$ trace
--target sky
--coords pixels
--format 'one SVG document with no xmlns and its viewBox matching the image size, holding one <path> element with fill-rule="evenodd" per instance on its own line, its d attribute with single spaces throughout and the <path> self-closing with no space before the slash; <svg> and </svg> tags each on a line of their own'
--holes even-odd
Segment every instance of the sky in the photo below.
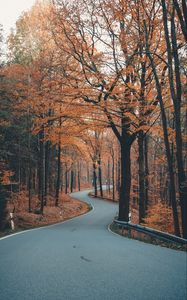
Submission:
<svg viewBox="0 0 187 300">
<path fill-rule="evenodd" d="M 3 25 L 4 35 L 6 35 L 10 33 L 10 29 L 11 27 L 14 28 L 17 20 L 22 13 L 24 11 L 30 9 L 35 2 L 35 0 L 0 0 L 0 24 Z"/>
</svg>

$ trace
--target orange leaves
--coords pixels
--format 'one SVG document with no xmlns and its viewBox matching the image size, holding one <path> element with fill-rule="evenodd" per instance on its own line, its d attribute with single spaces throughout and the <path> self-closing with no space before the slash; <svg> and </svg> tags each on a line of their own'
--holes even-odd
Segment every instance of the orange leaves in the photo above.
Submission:
<svg viewBox="0 0 187 300">
<path fill-rule="evenodd" d="M 10 39 L 13 54 L 23 63 L 18 72 L 14 68 L 14 74 L 18 74 L 20 78 L 16 85 L 17 99 L 21 93 L 21 105 L 26 111 L 26 105 L 32 114 L 35 125 L 34 133 L 38 131 L 42 124 L 50 123 L 51 129 L 57 132 L 59 112 L 62 108 L 62 116 L 66 115 L 73 120 L 80 120 L 76 126 L 82 126 L 82 120 L 90 120 L 90 112 L 98 109 L 99 119 L 102 127 L 103 119 L 106 125 L 106 109 L 116 125 L 120 127 L 121 118 L 126 114 L 129 123 L 137 129 L 140 124 L 145 123 L 154 123 L 159 113 L 160 107 L 153 104 L 157 96 L 155 83 L 153 79 L 153 75 L 148 56 L 146 51 L 144 25 L 144 21 L 148 23 L 151 29 L 148 40 L 159 75 L 159 79 L 163 81 L 163 94 L 168 104 L 170 100 L 168 95 L 167 82 L 162 73 L 166 58 L 160 12 L 156 13 L 156 7 L 152 6 L 149 1 L 139 1 L 131 3 L 130 1 L 110 1 L 101 2 L 80 1 L 78 5 L 54 1 L 58 5 L 50 6 L 49 4 L 37 3 L 31 11 L 21 17 L 17 24 L 17 32 Z M 154 134 L 162 136 L 162 131 L 155 127 Z M 53 116 L 48 117 L 48 110 L 52 111 Z M 147 131 L 146 124 L 139 128 Z M 170 132 L 171 140 L 174 133 Z"/>
<path fill-rule="evenodd" d="M 23 86 L 23 81 L 28 79 L 28 74 L 29 69 L 24 65 L 18 64 L 10 64 L 10 65 L 4 68 L 3 73 L 6 78 L 10 80 L 10 83 L 13 80 L 22 86 Z"/>
<path fill-rule="evenodd" d="M 139 131 L 143 131 L 145 133 L 149 131 L 150 130 L 150 126 L 148 125 L 142 125 L 138 127 L 138 128 Z"/>
<path fill-rule="evenodd" d="M 13 172 L 10 170 L 2 170 L 4 171 L 0 171 L 0 183 L 3 185 L 9 185 L 15 182 L 12 181 L 12 179 L 13 175 L 14 177 L 14 172 Z"/>
<path fill-rule="evenodd" d="M 161 203 L 163 202 L 159 202 L 156 204 L 151 206 L 148 211 L 147 214 L 148 215 L 144 220 L 144 225 L 156 229 L 167 232 L 172 233 L 174 233 L 173 222 L 172 215 L 172 211 L 171 207 L 167 206 L 168 205 Z"/>
<path fill-rule="evenodd" d="M 156 125 L 154 125 L 150 130 L 150 132 L 154 135 L 163 139 L 163 130 L 162 126 Z M 169 141 L 170 143 L 174 143 L 175 141 L 175 130 L 171 128 L 168 128 L 168 133 Z"/>
</svg>

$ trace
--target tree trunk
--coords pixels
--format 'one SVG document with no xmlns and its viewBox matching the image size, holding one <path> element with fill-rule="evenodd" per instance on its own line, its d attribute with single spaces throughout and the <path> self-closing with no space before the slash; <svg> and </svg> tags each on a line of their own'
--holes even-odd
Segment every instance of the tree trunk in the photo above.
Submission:
<svg viewBox="0 0 187 300">
<path fill-rule="evenodd" d="M 129 207 L 130 199 L 131 179 L 131 160 L 130 155 L 131 145 L 127 143 L 122 142 L 121 145 L 121 182 L 119 200 L 119 216 L 118 218 L 119 220 L 128 222 L 129 220 Z"/>
<path fill-rule="evenodd" d="M 67 164 L 64 165 L 66 165 L 65 176 L 65 194 L 69 193 L 68 192 L 68 185 L 69 187 L 68 178 L 68 173 Z"/>
<path fill-rule="evenodd" d="M 187 43 L 187 9 L 186 0 L 182 0 L 182 11 L 179 5 L 178 0 L 173 0 L 173 3 L 175 8 L 177 12 L 181 27 L 184 37 Z"/>
<path fill-rule="evenodd" d="M 175 120 L 176 138 L 176 152 L 177 160 L 178 176 L 179 196 L 181 209 L 182 223 L 182 227 L 183 237 L 187 239 L 187 194 L 186 177 L 184 168 L 183 153 L 183 149 L 181 123 L 181 113 L 182 91 L 182 87 L 180 75 L 180 65 L 178 52 L 178 48 L 176 36 L 176 31 L 174 19 L 174 14 L 171 19 L 171 30 L 172 46 L 174 61 L 175 70 L 176 90 L 176 97 L 177 98 L 173 99 L 174 103 Z M 186 19 L 187 21 L 187 15 L 186 17 L 185 15 Z"/>
<path fill-rule="evenodd" d="M 108 170 L 107 174 L 108 172 L 107 177 L 107 187 L 109 195 L 110 195 L 110 189 L 111 191 L 110 187 L 111 183 L 110 176 L 110 161 L 108 158 L 108 168 L 107 172 Z"/>
<path fill-rule="evenodd" d="M 79 161 L 78 164 L 78 175 L 77 173 L 78 179 L 78 189 L 80 192 L 81 188 L 80 180 L 81 178 L 81 165 Z"/>
<path fill-rule="evenodd" d="M 73 189 L 76 190 L 77 186 L 77 170 L 75 165 L 74 170 L 73 183 Z"/>
<path fill-rule="evenodd" d="M 112 196 L 113 202 L 115 199 L 115 163 L 114 156 L 114 152 L 113 150 L 112 157 Z"/>
<path fill-rule="evenodd" d="M 64 188 L 63 189 L 64 183 L 64 174 L 62 164 L 61 166 L 61 172 L 60 185 L 60 191 L 63 192 Z"/>
<path fill-rule="evenodd" d="M 44 129 L 43 127 L 39 134 L 39 191 L 40 209 L 40 213 L 43 214 L 44 202 L 44 191 L 45 185 L 44 177 L 45 171 L 45 163 L 44 140 L 43 142 L 44 136 Z"/>
<path fill-rule="evenodd" d="M 93 163 L 93 180 L 94 192 L 94 196 L 97 197 L 97 178 L 96 169 L 96 165 L 97 164 Z"/>
<path fill-rule="evenodd" d="M 170 148 L 168 133 L 167 125 L 167 121 L 165 109 L 163 100 L 162 95 L 162 87 L 160 82 L 159 79 L 156 68 L 155 63 L 151 54 L 150 53 L 149 49 L 148 36 L 147 26 L 144 20 L 145 29 L 146 41 L 146 51 L 150 61 L 153 72 L 154 78 L 156 83 L 157 95 L 158 100 L 160 104 L 162 122 L 164 137 L 165 148 L 168 167 L 170 181 L 171 197 L 172 208 L 174 225 L 176 235 L 180 236 L 180 231 L 178 215 L 177 209 L 176 194 L 175 186 L 174 173 Z"/>
<path fill-rule="evenodd" d="M 144 136 L 142 131 L 141 131 L 138 136 L 138 147 L 139 155 L 138 159 L 139 171 L 138 170 L 139 176 L 139 223 L 142 223 L 145 216 L 145 171 L 144 166 L 145 168 L 144 153 Z"/>
<path fill-rule="evenodd" d="M 100 192 L 100 196 L 103 197 L 102 181 L 102 174 L 101 161 L 101 157 L 99 153 L 98 165 L 98 169 L 99 181 Z"/>
<path fill-rule="evenodd" d="M 174 105 L 175 123 L 176 133 L 176 154 L 177 158 L 178 174 L 179 194 L 181 210 L 182 220 L 182 225 L 183 237 L 187 238 L 187 191 L 185 174 L 183 162 L 182 144 L 181 121 L 181 98 L 182 92 L 180 74 L 180 64 L 179 60 L 177 43 L 176 36 L 176 31 L 174 17 L 174 11 L 171 18 L 171 41 L 170 38 L 168 28 L 167 13 L 167 9 L 165 0 L 162 0 L 163 19 L 164 27 L 165 37 L 167 48 L 168 66 L 169 70 L 168 74 L 170 87 L 170 91 L 171 95 Z M 174 79 L 173 63 L 172 54 L 174 59 L 175 74 L 175 81 Z M 176 90 L 175 87 L 175 82 L 176 80 Z"/>
<path fill-rule="evenodd" d="M 87 164 L 87 183 L 91 184 L 90 183 L 90 170 L 89 161 Z"/>
<path fill-rule="evenodd" d="M 29 214 L 32 210 L 31 206 L 32 196 L 32 189 L 31 191 L 32 185 L 32 172 L 30 158 L 29 160 L 29 164 L 28 171 L 29 175 L 28 176 L 28 193 L 29 199 L 28 208 Z"/>
<path fill-rule="evenodd" d="M 58 151 L 58 155 L 57 170 L 57 176 L 56 187 L 55 202 L 55 206 L 58 206 L 59 202 L 59 197 L 60 187 L 61 171 L 61 144 L 59 140 Z"/>
<path fill-rule="evenodd" d="M 144 200 L 145 204 L 145 211 L 147 210 L 149 201 L 149 178 L 148 180 L 149 172 L 148 155 L 148 138 L 149 137 L 145 136 L 144 141 L 144 153 L 145 169 L 145 202 Z"/>
<path fill-rule="evenodd" d="M 120 161 L 120 160 L 118 157 L 116 164 L 116 190 L 119 198 L 120 190 L 121 174 L 120 176 L 121 172 L 120 164 L 121 166 Z"/>
<path fill-rule="evenodd" d="M 74 180 L 74 172 L 75 171 L 71 170 L 71 175 L 70 188 L 71 194 L 73 192 Z"/>
<path fill-rule="evenodd" d="M 50 160 L 50 143 L 51 142 L 47 141 L 45 147 L 45 186 L 44 199 L 44 203 L 45 207 L 47 204 L 47 199 L 49 187 L 49 174 L 50 170 L 49 172 L 50 166 L 49 162 Z"/>
<path fill-rule="evenodd" d="M 21 190 L 21 153 L 20 155 L 21 150 L 20 139 L 19 140 L 19 148 L 18 152 L 19 150 L 18 155 L 19 155 L 18 162 L 18 175 L 19 189 L 19 193 Z"/>
<path fill-rule="evenodd" d="M 29 199 L 28 204 L 28 209 L 29 213 L 30 213 L 32 209 L 31 208 L 32 194 L 31 190 L 32 186 L 32 176 L 31 159 L 31 137 L 29 125 L 29 114 L 27 119 L 28 135 L 28 152 L 29 156 L 28 161 L 28 195 Z"/>
</svg>

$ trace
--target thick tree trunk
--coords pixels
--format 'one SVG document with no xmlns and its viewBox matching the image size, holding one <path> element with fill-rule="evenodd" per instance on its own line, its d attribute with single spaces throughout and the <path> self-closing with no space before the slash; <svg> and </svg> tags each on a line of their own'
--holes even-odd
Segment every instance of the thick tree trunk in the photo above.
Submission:
<svg viewBox="0 0 187 300">
<path fill-rule="evenodd" d="M 131 179 L 131 156 L 130 158 L 131 145 L 123 142 L 121 144 L 121 182 L 119 200 L 119 220 L 125 221 L 128 222 L 129 220 L 129 207 L 130 199 Z"/>
<path fill-rule="evenodd" d="M 70 184 L 70 188 L 71 194 L 73 192 L 74 182 L 74 170 L 71 170 L 71 177 Z"/>
</svg>

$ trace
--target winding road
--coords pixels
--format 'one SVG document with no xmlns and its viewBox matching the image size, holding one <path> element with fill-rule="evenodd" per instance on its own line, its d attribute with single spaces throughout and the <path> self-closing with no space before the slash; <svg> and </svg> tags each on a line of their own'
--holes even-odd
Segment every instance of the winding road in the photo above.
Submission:
<svg viewBox="0 0 187 300">
<path fill-rule="evenodd" d="M 117 205 L 106 201 L 93 199 L 87 196 L 87 191 L 72 194 L 77 198 L 92 204 L 94 209 L 87 214 L 59 224 L 23 232 L 15 235 L 0 239 L 0 300 L 145 300 L 187 300 L 186 286 L 187 272 L 186 266 L 187 258 L 186 253 L 148 244 L 116 235 L 108 231 L 108 225 L 117 212 Z"/>
</svg>

